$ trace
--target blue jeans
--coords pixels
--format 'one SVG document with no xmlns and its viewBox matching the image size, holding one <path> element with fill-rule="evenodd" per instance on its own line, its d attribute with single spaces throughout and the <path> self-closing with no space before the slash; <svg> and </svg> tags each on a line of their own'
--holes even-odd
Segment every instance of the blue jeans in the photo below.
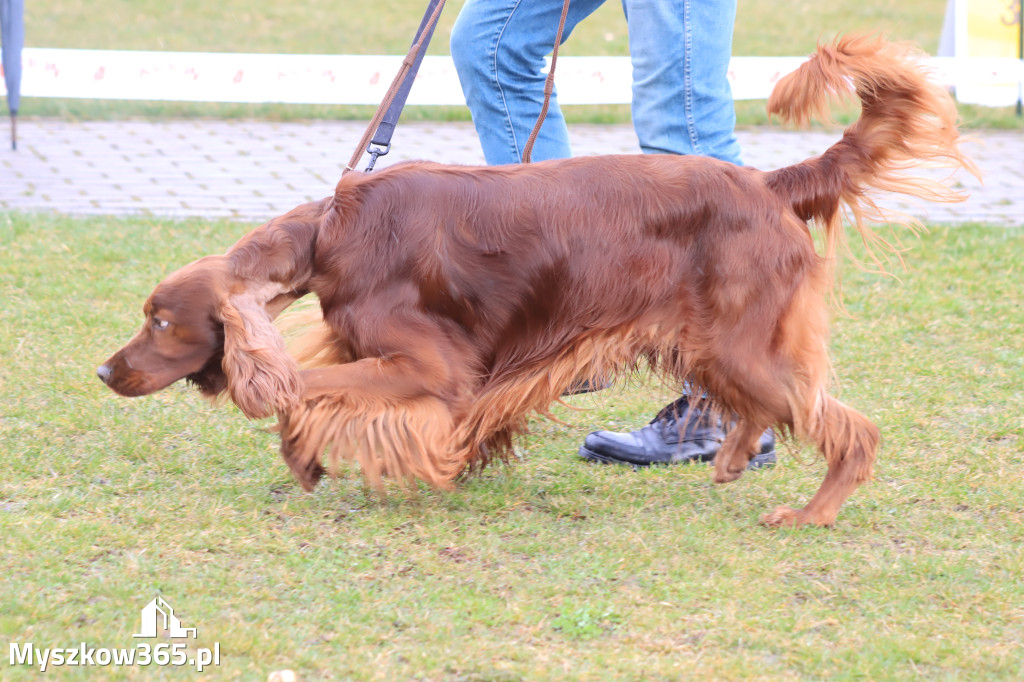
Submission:
<svg viewBox="0 0 1024 682">
<path fill-rule="evenodd" d="M 633 74 L 633 122 L 643 152 L 705 155 L 740 164 L 740 149 L 734 133 L 735 111 L 727 77 L 737 0 L 622 0 L 628 24 Z M 520 163 L 523 149 L 543 104 L 544 59 L 554 44 L 563 0 L 468 0 L 457 18 L 451 36 L 451 52 L 488 164 Z M 566 125 L 555 93 L 533 150 L 533 160 L 569 157 L 571 152 Z M 606 0 L 572 0 L 563 36 L 563 43 L 576 25 Z"/>
</svg>

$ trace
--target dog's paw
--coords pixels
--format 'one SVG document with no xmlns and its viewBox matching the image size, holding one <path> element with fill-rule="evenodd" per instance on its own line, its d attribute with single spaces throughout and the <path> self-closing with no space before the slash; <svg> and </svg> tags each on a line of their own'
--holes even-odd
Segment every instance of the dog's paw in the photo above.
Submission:
<svg viewBox="0 0 1024 682">
<path fill-rule="evenodd" d="M 830 527 L 834 524 L 834 517 L 828 519 L 816 518 L 809 514 L 803 509 L 793 509 L 787 506 L 780 506 L 771 512 L 763 515 L 760 520 L 762 525 L 779 528 L 790 527 L 794 528 L 808 525 Z"/>
<path fill-rule="evenodd" d="M 761 524 L 770 527 L 798 527 L 803 525 L 807 522 L 802 518 L 802 510 L 796 510 L 786 506 L 780 506 L 771 512 L 763 515 L 760 520 Z"/>
<path fill-rule="evenodd" d="M 740 478 L 744 474 L 744 469 L 739 469 L 737 472 L 730 469 L 716 467 L 712 477 L 713 482 L 716 484 L 722 484 L 734 481 Z"/>
</svg>

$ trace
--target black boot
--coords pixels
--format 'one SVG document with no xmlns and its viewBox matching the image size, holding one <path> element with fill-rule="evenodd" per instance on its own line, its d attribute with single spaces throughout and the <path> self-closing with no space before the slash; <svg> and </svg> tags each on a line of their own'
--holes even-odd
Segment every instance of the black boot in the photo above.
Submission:
<svg viewBox="0 0 1024 682">
<path fill-rule="evenodd" d="M 593 461 L 641 466 L 695 461 L 712 462 L 719 450 L 726 435 L 720 418 L 709 411 L 690 405 L 687 395 L 682 397 L 665 407 L 647 426 L 629 433 L 598 431 L 589 434 L 579 451 L 581 457 Z M 772 466 L 776 461 L 774 433 L 769 429 L 761 436 L 758 453 L 749 461 L 748 469 Z"/>
</svg>

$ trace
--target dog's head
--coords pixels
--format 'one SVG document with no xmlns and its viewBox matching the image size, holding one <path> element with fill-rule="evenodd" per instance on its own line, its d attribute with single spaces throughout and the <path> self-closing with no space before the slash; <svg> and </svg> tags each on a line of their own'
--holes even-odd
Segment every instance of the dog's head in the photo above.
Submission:
<svg viewBox="0 0 1024 682">
<path fill-rule="evenodd" d="M 173 273 L 157 286 L 144 305 L 145 320 L 141 330 L 96 370 L 101 380 L 118 394 L 131 397 L 147 395 L 162 389 L 181 379 L 185 379 L 212 398 L 226 391 L 243 412 L 251 418 L 268 416 L 280 409 L 286 409 L 298 400 L 300 385 L 296 364 L 285 351 L 282 337 L 272 324 L 273 317 L 297 297 L 275 283 L 259 283 L 237 277 L 227 256 L 211 256 L 197 261 Z"/>
</svg>

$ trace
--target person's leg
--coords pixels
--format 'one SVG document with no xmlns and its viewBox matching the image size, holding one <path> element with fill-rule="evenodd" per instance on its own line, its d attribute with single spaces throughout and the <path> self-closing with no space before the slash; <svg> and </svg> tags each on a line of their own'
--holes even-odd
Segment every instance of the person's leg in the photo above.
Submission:
<svg viewBox="0 0 1024 682">
<path fill-rule="evenodd" d="M 702 155 L 740 164 L 740 148 L 735 135 L 735 110 L 730 86 L 727 79 L 736 11 L 736 0 L 622 0 L 629 27 L 630 49 L 633 67 L 633 121 L 641 146 L 646 153 L 669 153 Z"/>
<path fill-rule="evenodd" d="M 562 0 L 467 0 L 453 27 L 450 44 L 452 56 L 488 165 L 520 163 L 523 150 L 543 105 L 545 77 L 545 57 L 553 48 L 563 4 Z M 534 161 L 571 156 L 567 128 L 554 93 L 546 118 L 534 146 L 532 156 Z M 593 12 L 605 0 L 572 0 L 563 34 L 563 43 L 578 22 Z"/>
<path fill-rule="evenodd" d="M 633 123 L 644 152 L 705 155 L 741 165 L 740 148 L 734 132 L 735 116 L 733 99 L 727 78 L 736 8 L 736 0 L 622 0 L 628 23 L 633 67 Z M 691 461 L 712 462 L 720 450 L 726 434 L 722 419 L 706 411 L 700 401 L 686 394 L 667 406 L 646 426 L 628 433 L 601 431 L 591 433 L 578 451 L 582 457 L 594 461 L 642 466 Z M 761 435 L 748 467 L 772 466 L 776 459 L 774 434 L 770 429 Z"/>
</svg>

